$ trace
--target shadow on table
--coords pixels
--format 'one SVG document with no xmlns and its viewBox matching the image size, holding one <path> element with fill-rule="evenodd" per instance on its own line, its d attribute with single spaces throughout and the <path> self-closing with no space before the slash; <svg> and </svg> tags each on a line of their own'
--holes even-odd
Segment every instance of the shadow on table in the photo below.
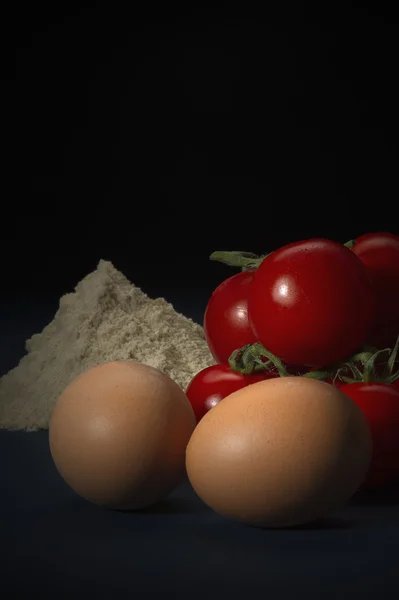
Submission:
<svg viewBox="0 0 399 600">
<path fill-rule="evenodd" d="M 211 511 L 206 505 L 199 503 L 193 503 L 187 504 L 182 498 L 171 498 L 150 507 L 135 512 L 142 514 L 199 514 Z M 306 524 L 284 528 L 277 529 L 296 530 L 337 530 L 350 529 L 354 527 L 354 523 L 350 519 L 346 519 L 338 517 L 327 517 Z M 255 529 L 267 529 L 272 532 L 275 528 L 269 528 L 255 527 Z"/>
<path fill-rule="evenodd" d="M 209 512 L 210 509 L 203 503 L 199 501 L 188 500 L 184 498 L 176 497 L 169 497 L 151 506 L 137 510 L 125 511 L 126 512 L 134 513 L 144 515 L 180 514 L 180 515 L 187 514 L 199 514 Z"/>
<path fill-rule="evenodd" d="M 286 529 L 289 529 L 294 531 L 298 530 L 302 531 L 321 530 L 346 530 L 354 528 L 355 524 L 352 520 L 338 517 L 327 517 L 325 518 L 316 520 L 306 524 L 294 526 Z"/>
<path fill-rule="evenodd" d="M 361 490 L 355 493 L 350 502 L 351 505 L 374 506 L 390 506 L 399 505 L 399 482 L 395 482 L 395 483 L 378 488 Z"/>
</svg>

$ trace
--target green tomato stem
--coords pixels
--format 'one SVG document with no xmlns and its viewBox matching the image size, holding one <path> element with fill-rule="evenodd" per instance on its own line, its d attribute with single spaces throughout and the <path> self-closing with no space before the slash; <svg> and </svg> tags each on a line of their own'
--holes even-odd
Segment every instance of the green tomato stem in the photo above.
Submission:
<svg viewBox="0 0 399 600">
<path fill-rule="evenodd" d="M 327 370 L 314 370 L 312 371 L 308 371 L 307 373 L 303 374 L 303 377 L 311 379 L 319 380 L 323 380 L 328 379 L 331 375 L 332 377 L 332 373 Z"/>
<path fill-rule="evenodd" d="M 230 266 L 239 267 L 244 270 L 257 269 L 265 257 L 266 255 L 259 256 L 253 253 L 248 252 L 236 251 L 214 251 L 210 256 L 210 260 L 221 262 Z"/>
<path fill-rule="evenodd" d="M 399 347 L 399 334 L 398 336 L 395 345 L 392 351 L 388 360 L 387 367 L 387 376 L 391 376 L 397 359 L 397 355 Z"/>
<path fill-rule="evenodd" d="M 278 372 L 281 377 L 290 376 L 282 360 L 273 354 L 262 345 L 258 342 L 252 345 L 252 352 L 255 359 L 261 360 L 261 358 L 266 358 L 274 365 Z"/>
<path fill-rule="evenodd" d="M 258 342 L 252 344 L 248 344 L 234 351 L 229 358 L 228 362 L 231 369 L 242 374 L 248 374 L 257 373 L 265 371 L 269 371 L 274 367 L 278 372 L 280 376 L 288 376 L 289 374 L 283 362 L 276 356 L 266 349 L 263 345 Z M 261 360 L 265 358 L 266 360 Z"/>
</svg>

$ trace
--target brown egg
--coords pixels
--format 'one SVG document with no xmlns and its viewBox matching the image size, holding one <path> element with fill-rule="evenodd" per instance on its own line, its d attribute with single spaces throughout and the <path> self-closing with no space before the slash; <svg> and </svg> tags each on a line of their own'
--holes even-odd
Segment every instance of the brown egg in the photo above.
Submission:
<svg viewBox="0 0 399 600">
<path fill-rule="evenodd" d="M 348 397 L 328 383 L 296 376 L 265 380 L 239 390 L 224 399 L 204 416 L 194 431 L 186 450 L 186 466 L 189 479 L 198 496 L 218 514 L 250 525 L 265 527 L 286 527 L 299 525 L 325 517 L 346 503 L 362 483 L 371 461 L 372 445 L 370 430 L 361 410 Z"/>
<path fill-rule="evenodd" d="M 70 383 L 62 393 L 51 416 L 49 431 L 50 450 L 57 469 L 63 478 L 76 493 L 94 503 L 116 509 L 138 509 L 152 504 L 166 497 L 185 475 L 185 449 L 196 423 L 193 411 L 185 395 L 178 385 L 159 370 L 131 361 L 121 361 L 102 364 L 86 371 Z"/>
</svg>

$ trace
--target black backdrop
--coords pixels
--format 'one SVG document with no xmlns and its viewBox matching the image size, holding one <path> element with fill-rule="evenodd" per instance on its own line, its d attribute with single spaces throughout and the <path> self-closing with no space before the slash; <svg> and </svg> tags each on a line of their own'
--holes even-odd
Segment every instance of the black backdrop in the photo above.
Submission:
<svg viewBox="0 0 399 600">
<path fill-rule="evenodd" d="M 333 10 L 312 11 L 301 2 L 261 11 L 233 3 L 194 3 L 185 8 L 172 4 L 125 8 L 120 4 L 62 2 L 52 6 L 42 3 L 19 7 L 8 23 L 16 61 L 4 86 L 4 145 L 1 254 L 3 297 L 31 291 L 58 294 L 70 288 L 102 258 L 113 260 L 132 280 L 150 289 L 183 286 L 208 293 L 230 270 L 209 263 L 208 256 L 213 249 L 242 249 L 262 252 L 296 239 L 319 235 L 344 241 L 368 230 L 399 230 L 392 211 L 397 197 L 397 128 L 395 61 L 398 27 L 394 15 L 368 4 L 338 3 Z"/>
</svg>

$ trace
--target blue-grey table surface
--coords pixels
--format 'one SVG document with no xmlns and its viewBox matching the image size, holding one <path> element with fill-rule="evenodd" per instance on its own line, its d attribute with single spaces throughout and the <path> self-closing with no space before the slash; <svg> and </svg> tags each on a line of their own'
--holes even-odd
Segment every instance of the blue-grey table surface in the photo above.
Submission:
<svg viewBox="0 0 399 600">
<path fill-rule="evenodd" d="M 328 519 L 314 525 L 290 530 L 264 530 L 244 526 L 221 517 L 205 506 L 185 480 L 163 503 L 144 511 L 123 513 L 97 507 L 78 497 L 63 481 L 54 467 L 49 451 L 47 431 L 29 433 L 0 430 L 0 577 L 2 598 L 74 599 L 82 596 L 105 599 L 122 598 L 160 598 L 185 599 L 222 598 L 276 599 L 297 597 L 315 600 L 399 598 L 399 487 L 393 486 L 378 493 L 363 494 Z M 32 334 L 39 331 L 52 319 L 57 305 L 37 303 L 34 308 L 3 307 L 1 314 L 0 374 L 5 373 L 16 364 L 24 352 L 24 340 Z M 191 297 L 191 303 L 177 307 L 200 323 L 202 317 L 203 298 L 199 304 Z"/>
</svg>

